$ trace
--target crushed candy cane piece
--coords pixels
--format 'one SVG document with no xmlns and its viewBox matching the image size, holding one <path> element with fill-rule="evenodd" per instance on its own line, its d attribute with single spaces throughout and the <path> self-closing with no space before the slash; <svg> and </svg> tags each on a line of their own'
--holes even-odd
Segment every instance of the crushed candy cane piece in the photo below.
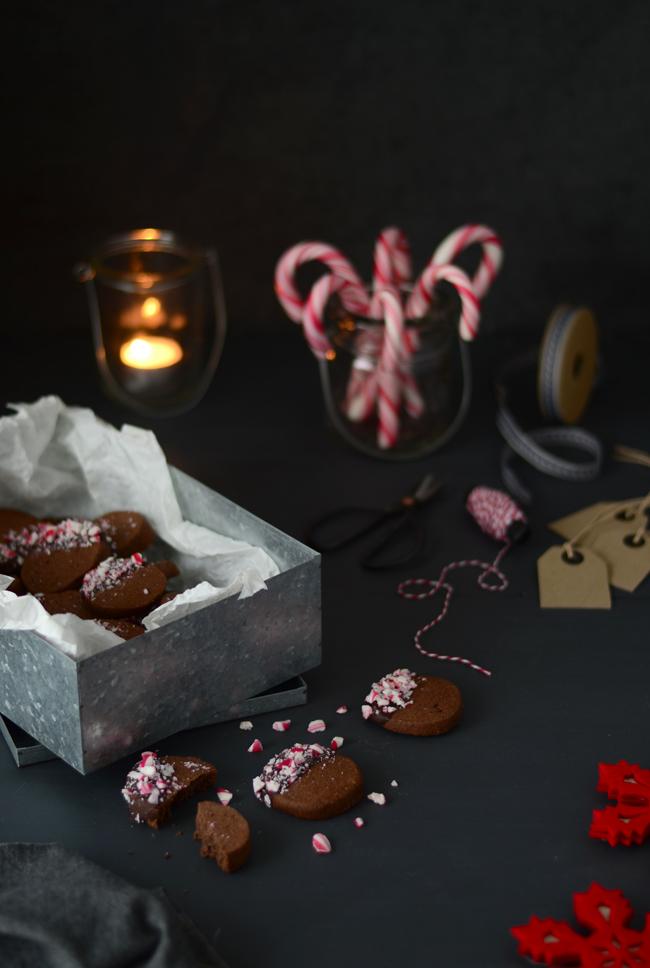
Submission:
<svg viewBox="0 0 650 968">
<path fill-rule="evenodd" d="M 365 703 L 370 704 L 371 712 L 385 719 L 399 708 L 404 708 L 413 702 L 412 695 L 418 683 L 417 678 L 410 670 L 402 668 L 382 677 L 378 682 L 374 682 L 369 693 L 365 698 Z M 368 717 L 364 711 L 364 719 Z"/>
<path fill-rule="evenodd" d="M 368 799 L 374 803 L 382 806 L 386 804 L 386 798 L 384 794 L 375 792 L 371 792 L 373 793 L 368 794 Z"/>
<path fill-rule="evenodd" d="M 333 750 L 337 750 L 342 746 L 344 742 L 344 738 L 340 736 L 334 736 L 330 742 L 330 746 Z"/>
<path fill-rule="evenodd" d="M 359 829 L 363 827 L 365 825 L 365 821 L 360 817 L 356 817 L 353 822 L 354 822 L 355 827 Z"/>
<path fill-rule="evenodd" d="M 272 725 L 273 730 L 280 732 L 288 730 L 291 724 L 291 720 L 287 720 L 275 721 Z"/>
<path fill-rule="evenodd" d="M 244 721 L 240 722 L 239 727 L 242 730 L 252 730 L 253 728 L 253 723 L 249 721 Z"/>
<path fill-rule="evenodd" d="M 255 739 L 252 744 L 248 748 L 248 753 L 255 753 L 263 751 L 263 745 L 259 739 Z"/>
<path fill-rule="evenodd" d="M 217 796 L 219 800 L 222 805 L 228 805 L 233 797 L 232 792 L 225 788 L 217 788 Z"/>
<path fill-rule="evenodd" d="M 366 704 L 362 704 L 361 709 L 362 715 L 364 720 L 366 720 L 371 716 L 373 711 L 371 706 Z"/>
<path fill-rule="evenodd" d="M 309 733 L 315 733 L 324 731 L 326 728 L 325 722 L 321 719 L 311 720 L 308 725 L 307 729 Z"/>
<path fill-rule="evenodd" d="M 323 854 L 327 854 L 332 852 L 332 846 L 327 836 L 321 833 L 315 833 L 312 838 L 312 846 L 316 853 Z"/>
<path fill-rule="evenodd" d="M 336 713 L 342 715 L 342 714 L 346 714 L 348 711 L 348 706 L 346 705 L 341 705 L 336 709 Z"/>
<path fill-rule="evenodd" d="M 397 788 L 399 785 L 398 781 L 394 780 L 392 780 L 390 784 L 391 786 Z"/>
</svg>

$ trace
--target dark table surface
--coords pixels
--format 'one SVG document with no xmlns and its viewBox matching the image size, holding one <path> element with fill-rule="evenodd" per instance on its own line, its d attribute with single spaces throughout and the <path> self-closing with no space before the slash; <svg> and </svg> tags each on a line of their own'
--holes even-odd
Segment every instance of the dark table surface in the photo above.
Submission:
<svg viewBox="0 0 650 968">
<path fill-rule="evenodd" d="M 624 891 L 639 913 L 650 910 L 649 848 L 615 849 L 587 837 L 592 809 L 604 803 L 595 790 L 597 762 L 624 759 L 650 766 L 650 650 L 648 644 L 650 580 L 631 595 L 614 591 L 612 611 L 540 611 L 538 604 L 534 561 L 554 540 L 543 524 L 591 501 L 631 497 L 648 490 L 648 470 L 609 462 L 600 480 L 579 486 L 528 475 L 535 492 L 531 539 L 504 560 L 511 587 L 502 596 L 481 593 L 472 574 L 458 577 L 451 613 L 433 635 L 439 648 L 468 655 L 495 671 L 490 681 L 468 670 L 427 660 L 413 649 L 412 633 L 432 615 L 436 602 L 408 603 L 395 595 L 396 582 L 411 573 L 367 574 L 359 566 L 355 549 L 323 561 L 323 666 L 308 675 L 309 705 L 291 711 L 291 739 L 305 740 L 307 721 L 322 716 L 364 770 L 367 790 L 386 791 L 389 803 L 383 808 L 365 802 L 355 811 L 367 820 L 364 830 L 354 828 L 351 815 L 314 825 L 265 810 L 252 796 L 251 780 L 264 761 L 245 752 L 252 735 L 259 736 L 269 754 L 279 750 L 283 736 L 271 731 L 272 714 L 257 718 L 253 734 L 240 732 L 236 722 L 181 734 L 159 744 L 162 752 L 198 754 L 217 763 L 220 784 L 231 788 L 254 833 L 249 867 L 229 878 L 200 856 L 192 836 L 193 805 L 183 804 L 171 826 L 156 833 L 130 824 L 119 792 L 130 759 L 83 778 L 59 760 L 18 770 L 0 743 L 0 839 L 7 841 L 59 841 L 142 886 L 163 885 L 177 906 L 191 916 L 234 968 L 290 966 L 433 965 L 443 968 L 500 968 L 521 963 L 507 929 L 532 915 L 570 917 L 572 893 L 595 881 Z M 445 562 L 458 557 L 491 557 L 497 549 L 462 512 L 462 496 L 475 483 L 498 485 L 498 444 L 488 374 L 508 341 L 487 335 L 474 352 L 477 384 L 471 415 L 455 440 L 431 460 L 396 467 L 351 452 L 325 425 L 314 364 L 296 331 L 268 339 L 239 336 L 234 328 L 209 395 L 189 416 L 151 423 L 172 463 L 298 538 L 315 516 L 344 502 L 388 503 L 431 467 L 446 478 L 447 490 L 428 515 L 432 551 L 417 573 L 434 577 Z M 440 739 L 420 740 L 392 735 L 363 722 L 357 710 L 371 681 L 400 665 L 453 679 L 462 688 L 466 712 L 460 728 Z M 99 389 L 86 336 L 21 341 L 15 333 L 10 366 L 4 366 L 3 390 L 7 400 L 28 400 L 53 391 L 70 403 L 87 405 L 117 424 L 131 418 L 107 401 Z M 606 371 L 589 413 L 589 422 L 606 440 L 650 449 L 647 339 L 631 338 L 606 346 Z M 335 844 L 332 856 L 316 856 L 310 836 L 322 828 Z M 346 717 L 334 714 L 341 702 L 352 709 Z"/>
</svg>

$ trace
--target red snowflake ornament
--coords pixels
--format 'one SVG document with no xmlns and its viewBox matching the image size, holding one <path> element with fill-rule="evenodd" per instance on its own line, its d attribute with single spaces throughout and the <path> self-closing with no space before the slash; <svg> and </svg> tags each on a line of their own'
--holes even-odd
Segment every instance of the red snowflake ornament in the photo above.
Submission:
<svg viewBox="0 0 650 968">
<path fill-rule="evenodd" d="M 606 793 L 609 799 L 616 801 L 616 806 L 607 805 L 603 810 L 594 810 L 589 834 L 592 838 L 604 840 L 612 846 L 623 845 L 642 844 L 650 834 L 650 771 L 622 761 L 617 764 L 599 764 L 599 772 L 598 791 Z"/>
<path fill-rule="evenodd" d="M 650 968 L 650 914 L 646 915 L 645 925 L 642 932 L 631 930 L 627 926 L 632 916 L 632 906 L 619 890 L 607 890 L 594 882 L 586 893 L 573 894 L 575 918 L 579 924 L 591 932 L 587 936 L 580 934 L 567 924 L 550 919 L 531 918 L 528 924 L 512 928 L 511 932 L 519 943 L 518 953 L 542 964 L 550 966 L 569 965 L 579 968 Z"/>
</svg>

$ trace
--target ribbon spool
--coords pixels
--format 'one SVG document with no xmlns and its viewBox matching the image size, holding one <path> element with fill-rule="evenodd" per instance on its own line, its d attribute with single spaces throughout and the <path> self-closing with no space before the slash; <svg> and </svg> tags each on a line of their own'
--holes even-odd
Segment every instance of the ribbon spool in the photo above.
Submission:
<svg viewBox="0 0 650 968">
<path fill-rule="evenodd" d="M 596 379 L 599 340 L 596 321 L 589 308 L 560 306 L 551 314 L 544 331 L 539 351 L 510 361 L 502 370 L 496 382 L 498 408 L 496 420 L 497 427 L 506 442 L 501 458 L 501 475 L 505 486 L 524 503 L 531 502 L 531 494 L 519 479 L 512 466 L 514 454 L 541 472 L 560 479 L 580 482 L 591 480 L 600 475 L 603 459 L 603 448 L 599 439 L 592 433 L 574 425 L 586 410 Z M 565 426 L 547 427 L 525 431 L 508 405 L 508 378 L 534 364 L 537 371 L 537 399 L 542 415 Z M 548 447 L 570 448 L 584 454 L 584 459 L 579 461 L 557 456 Z"/>
</svg>

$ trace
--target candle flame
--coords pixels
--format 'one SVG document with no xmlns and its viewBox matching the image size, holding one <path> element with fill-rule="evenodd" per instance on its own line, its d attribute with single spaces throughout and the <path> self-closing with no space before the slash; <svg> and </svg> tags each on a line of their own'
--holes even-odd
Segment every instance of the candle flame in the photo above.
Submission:
<svg viewBox="0 0 650 968">
<path fill-rule="evenodd" d="M 172 339 L 164 337 L 135 337 L 122 345 L 120 349 L 120 360 L 124 365 L 138 369 L 160 369 L 172 366 L 179 362 L 183 356 L 183 352 L 178 342 Z"/>
</svg>

